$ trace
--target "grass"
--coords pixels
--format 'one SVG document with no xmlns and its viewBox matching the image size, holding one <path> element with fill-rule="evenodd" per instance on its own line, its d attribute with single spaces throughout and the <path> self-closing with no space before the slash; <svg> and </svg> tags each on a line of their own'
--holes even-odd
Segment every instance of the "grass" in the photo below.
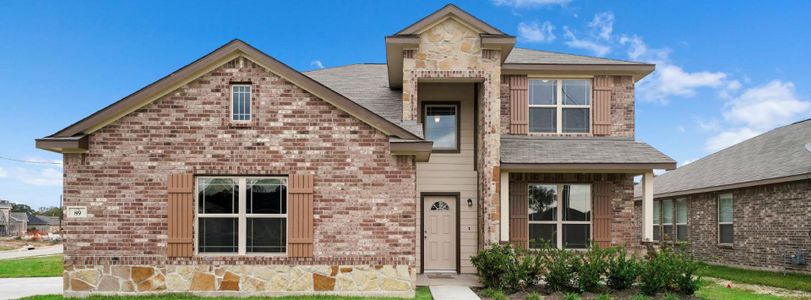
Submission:
<svg viewBox="0 0 811 300">
<path fill-rule="evenodd" d="M 95 300 L 105 299 L 128 300 L 162 300 L 201 299 L 201 297 L 185 294 L 166 294 L 164 295 L 134 296 L 91 296 L 82 299 Z M 262 299 L 283 300 L 325 300 L 329 299 L 344 300 L 381 300 L 402 299 L 400 298 L 374 298 L 352 297 L 324 296 L 291 296 L 287 297 L 254 297 L 238 298 L 241 300 L 258 300 Z M 415 296 L 412 300 L 429 300 L 433 299 L 427 287 L 418 287 Z M 21 299 L 23 300 L 57 300 L 66 299 L 61 295 L 45 295 L 43 296 L 34 296 Z M 225 297 L 206 297 L 203 299 L 234 299 Z"/>
<path fill-rule="evenodd" d="M 0 260 L 0 278 L 38 277 L 47 277 L 62 276 L 63 270 L 63 255 L 52 255 L 54 256 L 34 257 L 30 258 L 14 259 Z"/>
<path fill-rule="evenodd" d="M 699 274 L 703 276 L 719 278 L 742 283 L 770 286 L 792 290 L 811 292 L 811 275 L 789 273 L 785 275 L 780 272 L 763 271 L 742 269 L 724 266 L 704 265 L 699 269 Z"/>
<path fill-rule="evenodd" d="M 724 286 L 710 282 L 702 281 L 702 287 L 696 292 L 696 296 L 702 299 L 714 300 L 719 299 L 754 300 L 770 300 L 785 299 L 777 296 L 762 294 L 756 294 L 750 291 L 738 288 L 728 288 Z"/>
<path fill-rule="evenodd" d="M 19 247 L 14 246 L 0 245 L 0 251 L 4 251 L 15 250 L 19 248 Z"/>
</svg>

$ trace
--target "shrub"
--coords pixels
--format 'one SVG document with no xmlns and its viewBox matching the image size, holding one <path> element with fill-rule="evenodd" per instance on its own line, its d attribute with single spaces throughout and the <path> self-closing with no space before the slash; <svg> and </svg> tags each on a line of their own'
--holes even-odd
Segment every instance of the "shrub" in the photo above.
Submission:
<svg viewBox="0 0 811 300">
<path fill-rule="evenodd" d="M 636 259 L 627 255 L 627 251 L 623 248 L 617 248 L 612 254 L 607 264 L 607 269 L 606 282 L 609 287 L 616 290 L 623 290 L 633 285 L 638 275 L 639 269 L 639 264 Z"/>
<path fill-rule="evenodd" d="M 652 258 L 643 263 L 640 268 L 640 289 L 642 293 L 652 296 L 667 287 L 670 281 L 672 270 L 671 260 L 669 252 L 663 251 Z"/>
<path fill-rule="evenodd" d="M 680 300 L 675 295 L 668 293 L 667 294 L 666 293 L 662 299 L 663 300 Z"/>
<path fill-rule="evenodd" d="M 512 247 L 508 245 L 501 245 L 495 244 L 488 248 L 483 250 L 471 258 L 471 262 L 476 267 L 480 280 L 485 287 L 491 288 L 502 289 L 505 285 L 503 280 L 505 275 L 509 270 L 513 260 L 513 255 Z"/>
<path fill-rule="evenodd" d="M 596 300 L 610 300 L 612 299 L 609 294 L 603 294 L 599 295 L 599 296 L 594 299 Z"/>
<path fill-rule="evenodd" d="M 494 300 L 506 300 L 508 299 L 504 293 L 502 291 L 490 288 L 483 290 L 483 294 L 487 297 Z"/>
<path fill-rule="evenodd" d="M 695 293 L 699 288 L 699 284 L 702 276 L 696 275 L 700 265 L 693 257 L 685 252 L 681 252 L 674 255 L 671 278 L 673 286 L 675 286 L 676 290 L 684 294 L 691 295 Z"/>
<path fill-rule="evenodd" d="M 486 287 L 502 290 L 512 291 L 523 289 L 536 283 L 541 270 L 541 266 L 539 257 L 533 255 L 528 251 L 520 249 L 514 249 L 508 245 L 494 245 L 480 252 L 471 258 L 472 263 L 476 268 L 482 282 Z"/>
<path fill-rule="evenodd" d="M 526 300 L 540 300 L 542 299 L 540 295 L 538 293 L 532 292 L 527 295 Z"/>
<path fill-rule="evenodd" d="M 582 255 L 577 256 L 576 267 L 578 288 L 581 292 L 590 291 L 595 291 L 600 285 L 601 280 L 606 271 L 607 261 L 611 250 L 601 248 L 595 245 Z"/>
<path fill-rule="evenodd" d="M 571 290 L 575 281 L 578 261 L 579 259 L 577 255 L 568 250 L 560 249 L 545 248 L 542 252 L 544 264 L 546 267 L 547 272 L 545 278 L 548 288 L 553 291 L 562 291 Z"/>
<path fill-rule="evenodd" d="M 566 300 L 580 300 L 581 298 L 579 294 L 573 293 L 566 293 L 563 299 Z"/>
</svg>

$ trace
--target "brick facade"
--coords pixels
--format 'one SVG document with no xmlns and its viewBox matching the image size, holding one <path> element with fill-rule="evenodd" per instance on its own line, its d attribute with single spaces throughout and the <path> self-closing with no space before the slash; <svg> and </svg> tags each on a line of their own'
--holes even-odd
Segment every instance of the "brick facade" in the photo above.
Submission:
<svg viewBox="0 0 811 300">
<path fill-rule="evenodd" d="M 572 183 L 591 183 L 599 181 L 607 181 L 611 183 L 613 193 L 611 197 L 612 220 L 611 223 L 611 244 L 631 248 L 639 244 L 634 232 L 635 228 L 630 220 L 634 220 L 633 185 L 633 176 L 625 174 L 605 174 L 583 173 L 510 173 L 510 182 L 545 183 L 551 184 Z"/>
<path fill-rule="evenodd" d="M 790 265 L 783 262 L 783 255 L 793 254 L 796 249 L 811 251 L 811 189 L 811 180 L 791 182 L 751 187 L 713 193 L 703 193 L 684 196 L 688 201 L 688 248 L 698 259 L 712 263 L 758 268 L 787 269 L 807 272 L 811 272 L 811 267 Z M 732 247 L 718 246 L 717 205 L 717 194 L 733 193 L 733 210 L 734 242 Z M 640 221 L 638 216 L 635 223 L 637 236 L 641 234 Z M 635 206 L 636 212 L 641 212 L 641 202 L 637 201 Z"/>
<path fill-rule="evenodd" d="M 222 66 L 90 135 L 90 149 L 84 154 L 65 154 L 64 205 L 69 206 L 87 206 L 88 219 L 68 219 L 64 222 L 66 271 L 111 265 L 197 265 L 202 267 L 226 264 L 254 265 L 373 266 L 404 266 L 413 277 L 415 261 L 415 166 L 412 157 L 397 157 L 390 154 L 386 135 L 270 72 L 249 60 L 240 57 L 236 62 Z M 193 173 L 198 175 L 282 175 L 295 173 L 315 174 L 314 217 L 314 258 L 210 256 L 167 259 L 166 178 L 171 173 Z M 232 126 L 229 116 L 230 82 L 250 82 L 253 89 L 252 109 L 253 120 L 249 126 Z M 413 291 L 413 282 L 408 282 L 408 290 Z"/>
<path fill-rule="evenodd" d="M 626 137 L 633 138 L 635 135 L 635 106 L 634 102 L 635 84 L 632 77 L 628 76 L 611 76 L 613 79 L 613 83 L 611 101 L 611 112 L 612 128 L 609 136 L 616 137 Z M 501 110 L 500 108 L 500 130 L 502 134 L 509 134 L 511 105 L 510 100 L 510 83 L 507 76 L 502 76 L 500 84 Z M 565 133 L 561 134 L 553 133 L 529 133 L 529 135 L 542 136 L 590 136 L 592 133 Z"/>
</svg>

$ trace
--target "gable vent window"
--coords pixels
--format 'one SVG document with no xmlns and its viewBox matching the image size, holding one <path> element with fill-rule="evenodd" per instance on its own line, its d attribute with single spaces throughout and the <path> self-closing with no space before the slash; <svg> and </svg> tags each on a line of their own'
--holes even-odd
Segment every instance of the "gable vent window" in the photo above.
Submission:
<svg viewBox="0 0 811 300">
<path fill-rule="evenodd" d="M 232 121 L 251 121 L 251 100 L 252 94 L 251 85 L 246 85 L 241 84 L 237 85 L 231 85 L 231 117 Z"/>
<path fill-rule="evenodd" d="M 590 115 L 591 95 L 590 80 L 561 80 L 539 79 L 537 80 L 529 80 L 529 131 L 543 133 L 590 133 L 591 121 Z"/>
</svg>

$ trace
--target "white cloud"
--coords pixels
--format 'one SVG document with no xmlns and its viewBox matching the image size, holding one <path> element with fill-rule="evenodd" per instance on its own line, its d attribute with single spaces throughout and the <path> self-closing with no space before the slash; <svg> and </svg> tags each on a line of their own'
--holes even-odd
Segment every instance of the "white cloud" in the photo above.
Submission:
<svg viewBox="0 0 811 300">
<path fill-rule="evenodd" d="M 16 179 L 26 184 L 40 186 L 61 186 L 63 182 L 63 174 L 62 170 L 55 168 L 45 168 L 38 172 L 19 167 L 15 169 L 15 175 Z"/>
<path fill-rule="evenodd" d="M 565 6 L 573 0 L 492 0 L 492 3 L 498 6 L 510 6 L 516 8 L 529 8 L 533 7 L 554 6 Z"/>
<path fill-rule="evenodd" d="M 777 127 L 798 119 L 807 117 L 811 109 L 811 102 L 800 99 L 795 93 L 795 88 L 793 82 L 783 82 L 779 80 L 774 80 L 764 85 L 753 87 L 745 90 L 737 97 L 728 101 L 725 105 L 722 114 L 727 126 L 708 139 L 705 144 L 706 150 L 712 152 L 720 150 Z"/>
<path fill-rule="evenodd" d="M 742 86 L 742 84 L 737 80 L 732 80 L 728 82 L 724 88 L 720 90 L 718 94 L 720 98 L 728 99 L 732 97 L 734 93 L 738 91 Z"/>
<path fill-rule="evenodd" d="M 518 26 L 519 38 L 528 42 L 549 42 L 554 41 L 556 37 L 553 32 L 554 26 L 548 21 L 543 22 L 545 23 L 539 24 L 537 22 L 527 23 L 521 22 Z"/>
<path fill-rule="evenodd" d="M 310 66 L 315 67 L 319 69 L 323 69 L 324 67 L 324 66 L 320 60 L 313 60 L 312 62 L 311 60 Z"/>
<path fill-rule="evenodd" d="M 686 130 L 684 126 L 680 125 L 676 126 L 676 132 L 682 133 L 686 132 Z"/>
<path fill-rule="evenodd" d="M 0 178 L 4 178 L 8 177 L 8 172 L 4 169 L 1 167 L 0 168 Z"/>
<path fill-rule="evenodd" d="M 721 125 L 719 120 L 714 118 L 706 121 L 701 119 L 696 120 L 696 122 L 700 129 L 704 130 L 705 131 L 717 131 L 721 129 Z"/>
<path fill-rule="evenodd" d="M 565 42 L 566 45 L 573 48 L 584 49 L 592 52 L 598 56 L 605 56 L 611 51 L 611 47 L 609 45 L 585 39 L 579 39 L 568 27 L 564 26 L 564 37 L 569 40 Z"/>
<path fill-rule="evenodd" d="M 612 36 L 614 19 L 615 19 L 613 12 L 602 12 L 595 15 L 594 19 L 587 26 L 591 27 L 595 36 L 603 40 L 610 40 Z"/>
</svg>

